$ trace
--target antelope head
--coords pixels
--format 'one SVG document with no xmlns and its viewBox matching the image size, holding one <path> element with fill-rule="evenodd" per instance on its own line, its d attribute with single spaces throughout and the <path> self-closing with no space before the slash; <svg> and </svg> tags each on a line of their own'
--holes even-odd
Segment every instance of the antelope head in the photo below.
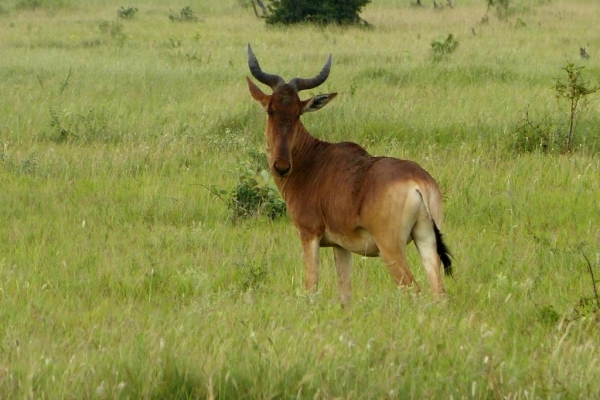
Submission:
<svg viewBox="0 0 600 400">
<path fill-rule="evenodd" d="M 262 71 L 256 57 L 248 43 L 248 63 L 251 73 L 258 81 L 272 88 L 272 94 L 265 94 L 250 78 L 246 77 L 249 90 L 252 97 L 261 104 L 267 115 L 266 127 L 265 132 L 266 137 L 268 162 L 272 173 L 279 177 L 284 177 L 291 174 L 293 167 L 292 153 L 302 135 L 308 134 L 300 120 L 302 113 L 316 111 L 322 108 L 335 97 L 337 93 L 324 94 L 315 96 L 305 100 L 300 100 L 298 93 L 302 90 L 312 89 L 322 84 L 328 77 L 331 65 L 331 54 L 326 62 L 320 73 L 312 78 L 294 78 L 287 83 L 282 77 Z"/>
</svg>

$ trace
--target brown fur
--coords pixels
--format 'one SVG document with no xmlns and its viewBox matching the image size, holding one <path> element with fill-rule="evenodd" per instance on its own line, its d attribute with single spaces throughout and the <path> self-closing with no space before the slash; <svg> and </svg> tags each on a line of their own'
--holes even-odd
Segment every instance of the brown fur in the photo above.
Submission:
<svg viewBox="0 0 600 400">
<path fill-rule="evenodd" d="M 335 97 L 336 93 L 316 96 L 302 101 L 293 87 L 287 84 L 275 87 L 272 95 L 264 94 L 248 77 L 247 82 L 252 97 L 260 103 L 267 112 L 266 135 L 268 161 L 275 182 L 285 201 L 291 218 L 300 235 L 307 270 L 306 286 L 309 291 L 315 289 L 318 281 L 319 247 L 333 247 L 338 275 L 342 305 L 349 305 L 351 296 L 350 270 L 351 252 L 367 256 L 381 256 L 395 282 L 400 286 L 411 286 L 420 291 L 406 261 L 406 244 L 414 240 L 423 261 L 434 295 L 439 298 L 445 291 L 440 271 L 441 260 L 450 263 L 446 248 L 437 229 L 443 229 L 441 193 L 435 181 L 424 169 L 414 162 L 387 157 L 373 157 L 357 143 L 346 142 L 334 144 L 325 142 L 311 136 L 299 119 L 302 113 L 320 109 Z"/>
</svg>

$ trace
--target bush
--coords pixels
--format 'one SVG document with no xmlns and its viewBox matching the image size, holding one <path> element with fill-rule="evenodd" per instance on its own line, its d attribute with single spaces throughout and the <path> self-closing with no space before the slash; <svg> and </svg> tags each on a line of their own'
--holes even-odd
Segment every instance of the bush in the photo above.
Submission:
<svg viewBox="0 0 600 400">
<path fill-rule="evenodd" d="M 348 0 L 344 1 L 328 0 L 271 0 L 268 7 L 269 13 L 266 18 L 267 23 L 272 24 L 291 24 L 305 22 L 311 22 L 319 24 L 329 24 L 333 23 L 346 25 L 355 24 L 368 24 L 358 16 L 362 10 L 371 0 Z"/>
<path fill-rule="evenodd" d="M 433 54 L 434 61 L 440 61 L 446 58 L 450 54 L 454 52 L 457 48 L 459 43 L 452 34 L 449 34 L 445 40 L 441 41 L 432 41 L 431 46 Z"/>
<path fill-rule="evenodd" d="M 70 5 L 68 0 L 18 0 L 15 5 L 16 10 L 34 10 L 38 9 L 53 10 L 57 10 L 66 8 Z"/>
<path fill-rule="evenodd" d="M 169 15 L 169 19 L 174 22 L 197 22 L 198 18 L 195 14 L 191 7 L 187 6 L 187 7 L 182 8 L 179 13 L 178 13 L 171 11 Z"/>
<path fill-rule="evenodd" d="M 548 116 L 540 120 L 536 120 L 532 118 L 527 110 L 524 117 L 518 124 L 515 130 L 513 138 L 513 150 L 518 153 L 525 153 L 540 152 L 545 154 L 554 153 L 563 153 L 567 150 L 564 146 L 565 140 L 563 130 L 559 122 Z"/>
<path fill-rule="evenodd" d="M 139 10 L 135 7 L 129 7 L 125 8 L 121 6 L 117 12 L 117 14 L 119 18 L 128 19 L 132 19 L 137 12 Z"/>
<path fill-rule="evenodd" d="M 43 1 L 41 0 L 21 0 L 17 2 L 16 7 L 18 9 L 29 9 L 34 10 L 42 7 L 43 5 Z"/>
<path fill-rule="evenodd" d="M 510 0 L 487 0 L 487 10 L 495 9 L 496 14 L 499 19 L 507 19 L 509 14 Z"/>
<path fill-rule="evenodd" d="M 240 218 L 244 218 L 260 216 L 266 216 L 271 219 L 276 219 L 286 214 L 286 206 L 284 201 L 281 197 L 271 175 L 267 169 L 265 155 L 261 153 L 250 153 L 251 161 L 240 162 L 240 175 L 236 187 L 229 191 L 220 189 L 214 185 L 207 189 L 221 199 L 232 212 L 232 217 L 234 221 Z"/>
<path fill-rule="evenodd" d="M 110 43 L 113 42 L 121 46 L 124 44 L 127 38 L 126 34 L 124 32 L 124 25 L 119 21 L 110 21 L 102 20 L 98 26 L 100 31 L 105 39 L 106 43 Z"/>
<path fill-rule="evenodd" d="M 584 81 L 582 74 L 584 67 L 578 67 L 569 61 L 562 69 L 567 73 L 567 80 L 555 79 L 555 98 L 567 100 L 568 105 L 566 129 L 561 121 L 548 117 L 541 121 L 535 121 L 531 119 L 527 110 L 525 117 L 518 125 L 515 131 L 513 141 L 513 149 L 518 153 L 540 151 L 544 153 L 566 153 L 574 151 L 574 142 L 577 117 L 585 105 L 588 96 L 600 91 L 600 86 L 590 86 L 589 82 Z"/>
<path fill-rule="evenodd" d="M 585 103 L 586 97 L 596 92 L 600 91 L 600 86 L 590 86 L 589 83 L 584 81 L 582 77 L 582 72 L 585 67 L 576 67 L 572 62 L 568 62 L 562 69 L 567 73 L 567 78 L 566 82 L 557 79 L 555 85 L 556 97 L 559 99 L 566 99 L 569 105 L 568 118 L 568 133 L 566 141 L 566 147 L 568 151 L 572 151 L 577 116 Z"/>
</svg>

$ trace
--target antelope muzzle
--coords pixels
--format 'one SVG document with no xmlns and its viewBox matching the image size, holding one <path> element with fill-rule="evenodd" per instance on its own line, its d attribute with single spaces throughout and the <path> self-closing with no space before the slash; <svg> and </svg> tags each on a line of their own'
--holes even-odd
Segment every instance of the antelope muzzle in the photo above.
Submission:
<svg viewBox="0 0 600 400">
<path fill-rule="evenodd" d="M 273 170 L 281 177 L 283 177 L 289 173 L 291 169 L 291 163 L 289 160 L 281 158 L 277 158 L 273 164 Z"/>
</svg>

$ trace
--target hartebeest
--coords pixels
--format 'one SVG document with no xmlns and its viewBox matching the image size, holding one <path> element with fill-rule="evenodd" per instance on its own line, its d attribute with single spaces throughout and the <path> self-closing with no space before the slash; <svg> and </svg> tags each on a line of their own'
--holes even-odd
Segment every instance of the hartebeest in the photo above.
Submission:
<svg viewBox="0 0 600 400">
<path fill-rule="evenodd" d="M 446 273 L 451 274 L 451 260 L 440 231 L 443 222 L 441 193 L 434 179 L 415 162 L 388 157 L 373 157 L 364 148 L 352 142 L 328 143 L 311 136 L 300 120 L 301 114 L 319 110 L 331 101 L 338 93 L 323 94 L 301 101 L 298 92 L 320 86 L 328 77 L 331 65 L 331 54 L 319 75 L 309 79 L 295 78 L 286 83 L 282 77 L 262 71 L 250 45 L 248 45 L 248 62 L 251 73 L 260 82 L 271 87 L 273 94 L 264 94 L 248 77 L 247 82 L 251 96 L 262 105 L 267 114 L 265 135 L 269 167 L 275 182 L 286 203 L 289 214 L 300 235 L 306 267 L 306 288 L 313 291 L 318 283 L 320 247 L 333 247 L 342 306 L 349 305 L 351 297 L 351 252 L 366 256 L 381 256 L 396 284 L 400 286 L 413 286 L 418 293 L 419 288 L 409 268 L 406 258 L 406 245 L 414 240 L 436 299 L 445 292 L 440 270 L 442 262 Z"/>
</svg>

